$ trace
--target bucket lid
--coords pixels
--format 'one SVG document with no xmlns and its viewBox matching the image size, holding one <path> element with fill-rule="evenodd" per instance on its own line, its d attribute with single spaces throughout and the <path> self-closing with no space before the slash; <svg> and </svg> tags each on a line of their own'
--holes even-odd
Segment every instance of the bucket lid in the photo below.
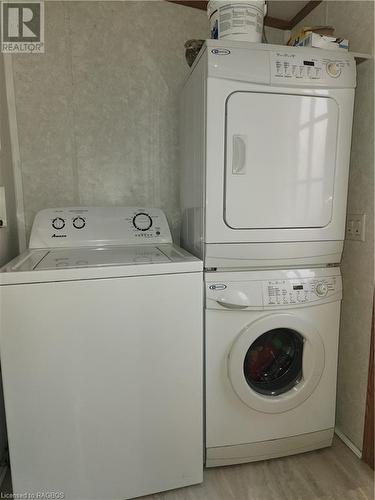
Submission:
<svg viewBox="0 0 375 500">
<path fill-rule="evenodd" d="M 228 6 L 238 4 L 248 4 L 250 8 L 250 6 L 263 10 L 265 16 L 267 12 L 267 4 L 266 0 L 235 0 L 231 1 L 225 0 L 210 0 L 207 5 L 207 14 L 209 18 L 217 11 L 219 7 Z"/>
</svg>

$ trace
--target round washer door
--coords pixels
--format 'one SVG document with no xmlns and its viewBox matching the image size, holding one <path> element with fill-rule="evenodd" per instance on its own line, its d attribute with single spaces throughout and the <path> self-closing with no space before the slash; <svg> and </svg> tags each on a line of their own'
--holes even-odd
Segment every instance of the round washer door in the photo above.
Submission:
<svg viewBox="0 0 375 500">
<path fill-rule="evenodd" d="M 228 375 L 234 390 L 241 400 L 248 406 L 256 410 L 267 413 L 281 413 L 292 409 L 298 406 L 310 396 L 317 386 L 324 369 L 325 355 L 323 342 L 319 333 L 310 323 L 292 314 L 270 314 L 252 323 L 242 330 L 232 346 L 228 358 Z"/>
</svg>

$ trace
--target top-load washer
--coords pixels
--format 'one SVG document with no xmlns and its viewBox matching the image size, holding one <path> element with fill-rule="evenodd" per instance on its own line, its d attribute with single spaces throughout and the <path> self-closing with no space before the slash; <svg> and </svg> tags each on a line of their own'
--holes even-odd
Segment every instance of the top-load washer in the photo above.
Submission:
<svg viewBox="0 0 375 500">
<path fill-rule="evenodd" d="M 202 262 L 174 245 L 165 215 L 161 210 L 141 207 L 79 208 L 44 209 L 35 217 L 29 249 L 3 268 L 0 273 L 0 337 L 1 363 L 14 495 L 21 497 L 78 500 L 114 500 L 136 497 L 201 482 L 203 465 L 202 282 Z"/>
<path fill-rule="evenodd" d="M 228 41 L 207 40 L 200 53 L 183 89 L 181 142 L 182 190 L 181 196 L 183 220 L 182 241 L 183 247 L 204 258 L 205 268 L 244 268 L 272 266 L 324 265 L 341 261 L 345 224 L 348 176 L 356 69 L 354 57 L 347 52 Z"/>
</svg>

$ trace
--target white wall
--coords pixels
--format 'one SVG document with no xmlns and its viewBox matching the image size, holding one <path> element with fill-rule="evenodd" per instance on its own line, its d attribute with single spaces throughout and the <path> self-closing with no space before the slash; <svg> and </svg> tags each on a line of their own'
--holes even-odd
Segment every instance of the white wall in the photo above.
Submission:
<svg viewBox="0 0 375 500">
<path fill-rule="evenodd" d="M 373 61 L 366 61 L 357 66 L 358 71 L 353 130 L 348 200 L 348 213 L 365 212 L 367 216 L 366 242 L 345 241 L 342 268 L 344 290 L 343 295 L 339 357 L 337 407 L 337 428 L 346 435 L 358 449 L 362 449 L 368 368 L 374 276 L 374 98 L 374 68 Z M 351 51 L 373 54 L 374 44 L 374 1 L 325 1 L 316 8 L 298 26 L 305 26 L 329 24 L 335 26 L 337 36 L 349 38 Z"/>
</svg>

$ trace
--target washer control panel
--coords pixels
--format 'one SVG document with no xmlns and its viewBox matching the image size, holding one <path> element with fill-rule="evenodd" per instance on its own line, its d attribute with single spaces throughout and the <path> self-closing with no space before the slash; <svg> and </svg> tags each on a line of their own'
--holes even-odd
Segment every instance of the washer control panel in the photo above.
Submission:
<svg viewBox="0 0 375 500">
<path fill-rule="evenodd" d="M 332 56 L 332 52 L 326 53 L 322 56 L 293 53 L 287 51 L 271 52 L 271 82 L 290 85 L 291 84 L 315 84 L 324 86 L 341 87 L 346 87 L 352 83 L 353 77 L 355 78 L 355 71 L 353 71 L 354 59 L 347 53 L 338 53 L 337 56 Z"/>
<path fill-rule="evenodd" d="M 153 208 L 141 207 L 69 207 L 42 210 L 36 215 L 32 229 L 29 248 L 70 247 L 109 245 L 123 245 L 149 243 L 172 243 L 172 238 L 166 217 L 162 210 Z"/>
<path fill-rule="evenodd" d="M 264 304 L 269 306 L 299 304 L 307 303 L 319 300 L 336 293 L 341 290 L 341 279 L 333 275 L 332 277 L 284 280 L 269 280 L 263 282 L 263 298 Z"/>
<path fill-rule="evenodd" d="M 64 219 L 60 217 L 57 217 L 53 219 L 51 224 L 54 229 L 59 230 L 63 229 L 65 227 L 66 223 L 65 219 Z"/>
<path fill-rule="evenodd" d="M 153 222 L 152 218 L 148 213 L 144 212 L 139 212 L 134 215 L 133 220 L 133 224 L 134 228 L 140 231 L 147 231 L 152 228 Z"/>
<path fill-rule="evenodd" d="M 340 301 L 342 297 L 342 282 L 339 268 L 333 267 L 332 268 L 310 269 L 246 271 L 242 272 L 207 272 L 205 276 L 205 292 L 207 309 L 213 309 L 237 311 L 248 310 L 270 310 L 274 309 L 285 310 L 301 307 L 313 306 L 329 302 Z"/>
</svg>

